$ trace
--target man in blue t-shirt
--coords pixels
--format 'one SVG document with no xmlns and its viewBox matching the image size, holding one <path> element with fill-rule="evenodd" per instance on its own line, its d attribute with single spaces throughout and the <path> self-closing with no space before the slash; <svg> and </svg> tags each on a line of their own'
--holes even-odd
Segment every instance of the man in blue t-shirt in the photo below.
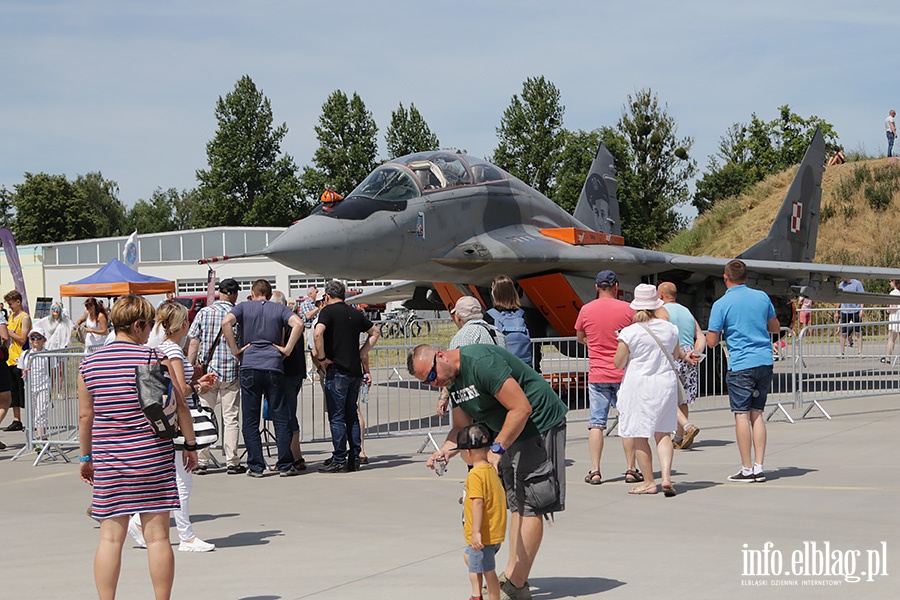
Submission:
<svg viewBox="0 0 900 600">
<path fill-rule="evenodd" d="M 862 353 L 862 332 L 860 324 L 863 305 L 859 303 L 841 303 L 838 310 L 835 314 L 835 319 L 840 318 L 841 328 L 841 357 L 843 358 L 845 354 L 845 348 L 848 343 L 852 348 L 854 334 L 858 337 L 857 355 Z M 863 293 L 865 292 L 863 285 L 859 280 L 845 277 L 837 286 L 840 291 Z"/>
<path fill-rule="evenodd" d="M 724 275 L 726 294 L 714 303 L 711 311 L 707 335 L 707 344 L 711 349 L 723 338 L 727 346 L 729 362 L 726 378 L 731 409 L 735 416 L 736 439 L 743 466 L 739 472 L 728 477 L 728 481 L 745 482 L 765 482 L 764 459 L 766 440 L 766 428 L 763 413 L 773 374 L 773 363 L 770 335 L 781 331 L 771 300 L 766 293 L 746 287 L 747 271 L 745 262 L 735 259 L 726 264 Z"/>
<path fill-rule="evenodd" d="M 276 466 L 282 476 L 292 476 L 301 473 L 295 468 L 291 445 L 292 433 L 290 425 L 289 405 L 283 394 L 283 358 L 291 354 L 301 337 L 303 329 L 303 320 L 286 306 L 269 301 L 272 295 L 271 285 L 265 278 L 253 282 L 251 290 L 251 301 L 237 304 L 222 321 L 223 335 L 232 353 L 241 362 L 240 373 L 242 413 L 242 431 L 247 451 L 247 474 L 252 477 L 262 477 L 265 469 L 259 425 L 262 397 L 266 396 L 274 425 L 278 457 Z M 243 347 L 238 347 L 232 327 L 237 323 L 241 327 Z M 284 330 L 290 328 L 290 338 L 284 342 Z"/>
</svg>

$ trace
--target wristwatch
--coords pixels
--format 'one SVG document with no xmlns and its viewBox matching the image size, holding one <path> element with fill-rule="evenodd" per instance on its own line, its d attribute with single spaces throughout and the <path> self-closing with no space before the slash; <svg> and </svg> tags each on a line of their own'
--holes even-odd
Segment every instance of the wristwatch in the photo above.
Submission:
<svg viewBox="0 0 900 600">
<path fill-rule="evenodd" d="M 319 362 L 321 362 L 327 359 L 327 357 L 326 356 L 318 357 L 318 356 L 316 357 Z"/>
<path fill-rule="evenodd" d="M 490 445 L 490 451 L 498 455 L 503 455 L 506 451 L 499 442 L 495 441 Z"/>
</svg>

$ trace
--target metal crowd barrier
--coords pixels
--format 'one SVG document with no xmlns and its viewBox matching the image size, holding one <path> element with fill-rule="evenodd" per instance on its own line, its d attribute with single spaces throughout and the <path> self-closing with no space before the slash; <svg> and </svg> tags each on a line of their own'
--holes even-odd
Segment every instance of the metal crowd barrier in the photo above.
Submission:
<svg viewBox="0 0 900 600">
<path fill-rule="evenodd" d="M 25 444 L 10 460 L 15 460 L 27 453 L 38 451 L 34 466 L 46 459 L 70 461 L 68 453 L 78 451 L 78 410 L 77 381 L 78 367 L 86 354 L 80 347 L 29 354 L 23 367 L 26 399 L 24 410 Z"/>
</svg>

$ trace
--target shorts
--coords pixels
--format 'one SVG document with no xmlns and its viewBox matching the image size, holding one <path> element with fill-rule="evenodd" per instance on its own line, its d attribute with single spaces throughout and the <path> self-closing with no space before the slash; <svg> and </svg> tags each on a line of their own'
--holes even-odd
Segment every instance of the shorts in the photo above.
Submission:
<svg viewBox="0 0 900 600">
<path fill-rule="evenodd" d="M 25 408 L 24 380 L 22 375 L 22 371 L 17 366 L 13 365 L 7 367 L 8 374 L 11 382 L 11 407 Z"/>
<path fill-rule="evenodd" d="M 540 516 L 565 510 L 565 463 L 566 421 L 564 420 L 545 433 L 515 441 L 501 458 L 499 465 L 499 475 L 507 495 L 507 505 L 510 511 L 516 512 L 525 517 Z"/>
<path fill-rule="evenodd" d="M 495 557 L 500 548 L 501 544 L 494 544 L 492 545 L 485 545 L 482 550 L 475 550 L 471 545 L 467 547 L 465 552 L 468 557 L 468 572 L 477 574 L 496 571 L 496 565 Z"/>
<path fill-rule="evenodd" d="M 6 368 L 0 368 L 0 393 L 10 392 L 12 388 L 12 381 L 10 371 L 8 367 Z"/>
<path fill-rule="evenodd" d="M 801 311 L 799 314 L 799 321 L 801 325 L 811 325 L 811 312 L 805 311 Z"/>
<path fill-rule="evenodd" d="M 840 321 L 842 325 L 841 330 L 841 335 L 851 335 L 855 333 L 860 333 L 861 327 L 855 324 L 861 323 L 861 313 L 857 311 L 855 312 L 846 313 L 842 312 L 840 315 Z"/>
<path fill-rule="evenodd" d="M 726 378 L 730 407 L 733 413 L 747 413 L 751 411 L 764 411 L 767 397 L 773 377 L 773 366 L 765 365 L 737 371 L 728 371 Z"/>
<path fill-rule="evenodd" d="M 617 394 L 621 383 L 588 383 L 590 410 L 589 425 L 589 429 L 605 429 L 607 423 L 610 406 L 615 407 L 617 402 Z"/>
</svg>

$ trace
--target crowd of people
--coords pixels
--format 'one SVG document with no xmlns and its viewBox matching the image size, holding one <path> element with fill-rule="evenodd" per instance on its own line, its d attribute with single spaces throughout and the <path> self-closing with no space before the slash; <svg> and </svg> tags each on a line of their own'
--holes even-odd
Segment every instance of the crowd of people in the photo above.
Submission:
<svg viewBox="0 0 900 600">
<path fill-rule="evenodd" d="M 194 476 L 210 472 L 210 449 L 197 447 L 190 407 L 221 407 L 226 474 L 262 478 L 271 470 L 289 478 L 308 468 L 301 452 L 297 397 L 306 377 L 317 378 L 324 391 L 332 440 L 332 453 L 319 469 L 321 473 L 353 472 L 365 465 L 358 400 L 362 387 L 371 385 L 368 355 L 380 337 L 378 326 L 345 302 L 347 290 L 340 281 L 329 281 L 320 300 L 314 287 L 296 310 L 265 279 L 253 282 L 248 302 L 236 303 L 241 290 L 235 279 L 223 279 L 218 286 L 219 298 L 188 323 L 188 309 L 169 297 L 155 309 L 141 296 L 121 296 L 109 310 L 92 297 L 85 302 L 85 314 L 74 323 L 55 302 L 48 316 L 32 324 L 16 290 L 3 297 L 11 310 L 9 321 L 0 323 L 0 345 L 8 349 L 7 369 L 0 370 L 0 422 L 11 405 L 20 429 L 23 402 L 21 363 L 46 349 L 64 348 L 78 328 L 99 338 L 78 369 L 80 476 L 93 487 L 90 515 L 100 522 L 100 540 L 95 558 L 95 581 L 101 598 L 115 596 L 122 550 L 129 533 L 148 553 L 151 578 L 157 597 L 169 597 L 174 577 L 174 556 L 169 541 L 169 512 L 174 513 L 180 552 L 209 552 L 216 547 L 194 534 L 189 508 Z M 531 598 L 527 581 L 543 539 L 544 522 L 566 509 L 565 455 L 568 408 L 540 372 L 515 284 L 502 275 L 492 283 L 490 311 L 476 297 L 461 296 L 449 312 L 458 329 L 446 348 L 422 343 L 408 352 L 407 369 L 416 379 L 439 390 L 438 414 L 453 413 L 447 438 L 425 463 L 440 470 L 458 453 L 469 467 L 463 500 L 466 555 L 473 597 L 514 599 Z M 768 295 L 748 287 L 745 263 L 735 259 L 724 268 L 725 295 L 713 304 L 706 335 L 688 308 L 677 302 L 677 287 L 669 282 L 636 285 L 630 302 L 622 301 L 617 273 L 603 269 L 595 278 L 596 299 L 581 307 L 575 325 L 577 341 L 586 346 L 588 359 L 588 485 L 602 485 L 601 460 L 610 407 L 617 408 L 630 495 L 678 495 L 672 477 L 675 450 L 690 448 L 701 430 L 690 421 L 690 408 L 698 396 L 698 365 L 708 349 L 726 340 L 729 352 L 727 383 L 741 467 L 728 481 L 760 483 L 766 480 L 764 464 L 767 436 L 763 412 L 773 372 L 771 336 L 781 329 Z M 157 360 L 168 369 L 183 443 L 156 436 L 141 410 L 134 368 Z M 40 416 L 49 402 L 49 378 L 33 359 L 28 363 L 42 371 L 31 376 L 35 427 L 46 427 Z M 269 467 L 263 456 L 259 419 L 264 415 L 274 423 L 277 462 Z M 494 558 L 502 542 L 509 543 L 509 558 L 498 578 Z M 853 305 L 838 308 L 844 327 L 855 327 Z M 246 465 L 240 463 L 239 441 L 242 435 L 247 453 Z"/>
</svg>

